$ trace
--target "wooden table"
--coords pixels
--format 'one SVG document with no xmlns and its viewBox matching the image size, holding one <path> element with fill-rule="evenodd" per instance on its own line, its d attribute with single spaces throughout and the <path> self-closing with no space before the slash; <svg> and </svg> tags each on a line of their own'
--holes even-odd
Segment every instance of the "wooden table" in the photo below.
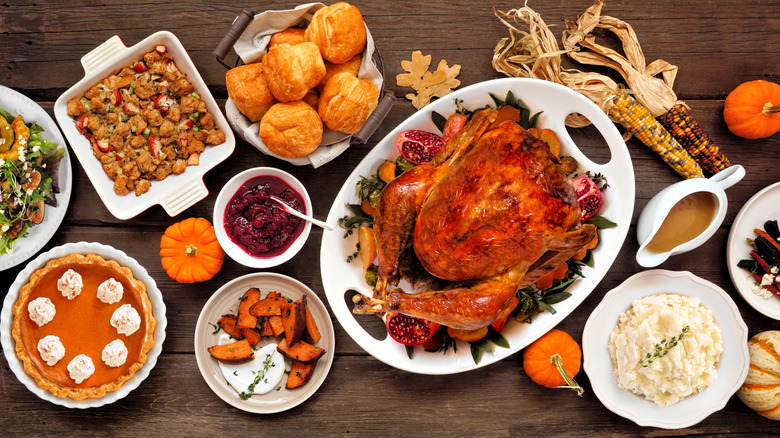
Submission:
<svg viewBox="0 0 780 438">
<path fill-rule="evenodd" d="M 128 221 L 117 220 L 106 210 L 73 154 L 73 197 L 62 227 L 42 251 L 68 242 L 95 241 L 121 249 L 141 263 L 156 280 L 167 305 L 168 329 L 163 351 L 150 376 L 130 395 L 114 404 L 91 410 L 66 409 L 40 400 L 17 381 L 4 360 L 0 360 L 0 429 L 3 435 L 74 434 L 146 435 L 158 433 L 201 436 L 276 435 L 363 435 L 508 436 L 531 435 L 699 435 L 738 434 L 753 436 L 769 433 L 776 425 L 752 412 L 734 396 L 725 408 L 695 426 L 679 431 L 641 428 L 604 408 L 592 391 L 585 373 L 577 378 L 587 391 L 582 399 L 568 391 L 544 389 L 523 374 L 521 354 L 465 374 L 430 377 L 389 368 L 360 349 L 336 321 L 336 355 L 329 376 L 314 397 L 288 412 L 263 416 L 238 411 L 215 396 L 198 373 L 193 347 L 193 333 L 199 312 L 210 295 L 225 282 L 253 271 L 227 258 L 221 272 L 210 281 L 193 285 L 177 284 L 166 275 L 157 256 L 159 238 L 167 226 L 186 217 L 211 217 L 216 195 L 224 183 L 242 169 L 258 166 L 276 166 L 297 176 L 310 191 L 316 215 L 324 218 L 346 177 L 380 139 L 415 111 L 394 79 L 414 49 L 433 56 L 434 66 L 441 58 L 464 66 L 459 78 L 464 86 L 500 76 L 489 65 L 496 42 L 508 33 L 493 12 L 522 6 L 522 1 L 498 1 L 491 4 L 462 0 L 396 1 L 359 1 L 353 2 L 361 9 L 384 58 L 388 86 L 400 99 L 367 145 L 354 147 L 322 168 L 296 167 L 264 155 L 240 140 L 232 156 L 205 176 L 210 196 L 173 219 L 157 206 Z M 739 139 L 728 131 L 721 117 L 725 96 L 740 83 L 753 79 L 780 80 L 780 3 L 765 0 L 676 2 L 657 0 L 637 2 L 610 0 L 603 11 L 633 24 L 649 62 L 661 57 L 680 67 L 674 90 L 687 102 L 703 127 L 733 161 L 747 167 L 746 178 L 727 192 L 730 200 L 726 221 L 714 237 L 695 251 L 670 259 L 660 268 L 692 272 L 721 286 L 734 298 L 752 335 L 780 325 L 749 307 L 732 286 L 724 259 L 729 228 L 741 206 L 758 190 L 778 180 L 780 136 L 754 141 Z M 102 2 L 37 0 L 0 5 L 0 82 L 32 98 L 50 112 L 57 97 L 84 76 L 78 59 L 116 33 L 130 46 L 157 30 L 170 30 L 179 37 L 220 103 L 227 97 L 223 69 L 210 54 L 234 18 L 244 9 L 283 9 L 295 6 L 295 2 L 220 1 L 206 2 L 160 1 L 132 2 L 108 0 Z M 637 245 L 633 226 L 618 258 L 600 285 L 559 327 L 580 340 L 585 321 L 605 293 L 642 269 L 634 260 Z M 634 221 L 651 196 L 680 178 L 636 139 L 628 141 L 637 183 Z M 299 279 L 325 300 L 319 268 L 320 231 L 314 228 L 304 248 L 293 260 L 271 270 Z M 530 3 L 559 34 L 565 19 L 573 19 L 592 4 L 588 1 L 547 0 Z M 0 289 L 6 292 L 22 265 L 0 273 Z M 587 130 L 574 131 L 575 141 L 591 138 Z"/>
</svg>

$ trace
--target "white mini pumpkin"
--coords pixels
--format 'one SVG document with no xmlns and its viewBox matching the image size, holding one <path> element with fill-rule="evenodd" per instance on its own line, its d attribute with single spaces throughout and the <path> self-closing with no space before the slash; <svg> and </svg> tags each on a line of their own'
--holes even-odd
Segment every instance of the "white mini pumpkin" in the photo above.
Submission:
<svg viewBox="0 0 780 438">
<path fill-rule="evenodd" d="M 749 407 L 761 415 L 774 420 L 780 420 L 780 331 L 765 331 L 751 338 L 749 342 L 750 359 L 751 365 L 746 380 L 737 393 L 738 397 Z"/>
</svg>

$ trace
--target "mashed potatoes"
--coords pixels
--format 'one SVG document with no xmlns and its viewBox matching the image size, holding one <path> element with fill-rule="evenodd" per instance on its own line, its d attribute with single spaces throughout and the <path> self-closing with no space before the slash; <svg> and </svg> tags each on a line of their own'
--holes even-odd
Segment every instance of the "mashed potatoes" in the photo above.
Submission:
<svg viewBox="0 0 780 438">
<path fill-rule="evenodd" d="M 690 395 L 703 390 L 715 380 L 717 368 L 723 349 L 722 335 L 712 312 L 701 304 L 700 300 L 694 297 L 674 294 L 658 294 L 636 300 L 620 317 L 610 336 L 608 348 L 613 368 L 613 374 L 620 388 L 641 395 L 661 406 L 671 405 Z M 661 358 L 655 358 L 646 368 L 639 365 L 648 353 L 652 353 L 659 342 L 679 336 L 685 326 L 689 326 L 689 330 L 677 345 L 669 349 L 667 354 Z"/>
</svg>

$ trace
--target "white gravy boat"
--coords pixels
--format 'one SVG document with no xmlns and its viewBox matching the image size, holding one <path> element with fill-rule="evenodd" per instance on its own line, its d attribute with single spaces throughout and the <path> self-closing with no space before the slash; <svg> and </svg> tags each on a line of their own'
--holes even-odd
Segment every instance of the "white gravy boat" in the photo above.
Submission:
<svg viewBox="0 0 780 438">
<path fill-rule="evenodd" d="M 644 267 L 655 267 L 667 260 L 670 256 L 686 252 L 696 248 L 709 239 L 717 230 L 725 218 L 728 203 L 725 190 L 740 181 L 745 176 L 745 170 L 741 165 L 735 164 L 719 172 L 708 179 L 704 178 L 697 178 L 685 180 L 671 185 L 658 193 L 650 200 L 641 213 L 637 223 L 637 236 L 640 246 L 636 255 L 637 262 Z M 697 192 L 706 192 L 712 194 L 715 198 L 715 213 L 706 229 L 692 239 L 680 244 L 665 252 L 653 252 L 647 248 L 674 206 L 685 197 Z"/>
</svg>

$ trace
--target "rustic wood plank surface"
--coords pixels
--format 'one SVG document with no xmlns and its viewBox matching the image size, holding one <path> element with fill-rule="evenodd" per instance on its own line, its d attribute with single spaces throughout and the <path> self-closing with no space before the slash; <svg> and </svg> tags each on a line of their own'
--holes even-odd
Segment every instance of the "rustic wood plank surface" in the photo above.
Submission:
<svg viewBox="0 0 780 438">
<path fill-rule="evenodd" d="M 119 248 L 145 266 L 163 293 L 168 311 L 168 327 L 163 353 L 148 379 L 127 397 L 111 405 L 89 410 L 69 410 L 39 399 L 18 382 L 4 358 L 0 360 L 0 435 L 116 435 L 145 436 L 163 431 L 174 435 L 236 436 L 245 431 L 267 436 L 352 435 L 510 436 L 531 435 L 590 436 L 729 435 L 760 436 L 776 430 L 776 424 L 752 412 L 734 396 L 723 409 L 693 427 L 676 431 L 642 428 L 602 407 L 583 371 L 576 379 L 588 390 L 582 399 L 567 391 L 545 389 L 532 383 L 523 371 L 521 354 L 462 375 L 422 376 L 390 368 L 364 352 L 333 319 L 336 332 L 336 357 L 325 383 L 309 401 L 287 412 L 264 416 L 245 413 L 224 403 L 204 383 L 194 358 L 193 333 L 200 310 L 213 291 L 231 279 L 254 271 L 227 258 L 221 272 L 212 280 L 194 285 L 177 284 L 166 275 L 157 255 L 160 236 L 168 225 L 187 217 L 211 217 L 216 194 L 226 181 L 243 169 L 259 166 L 276 166 L 298 177 L 309 190 L 316 215 L 324 218 L 346 177 L 380 139 L 415 111 L 393 79 L 414 49 L 462 66 L 462 86 L 500 77 L 490 65 L 494 45 L 508 33 L 493 12 L 522 6 L 522 1 L 473 2 L 460 0 L 398 1 L 356 1 L 383 55 L 388 86 L 400 99 L 367 145 L 353 147 L 322 168 L 299 167 L 265 156 L 240 139 L 232 156 L 205 176 L 209 196 L 174 219 L 156 206 L 128 221 L 117 220 L 107 211 L 73 154 L 73 197 L 63 225 L 42 252 L 67 242 L 96 241 Z M 752 334 L 778 328 L 779 323 L 756 312 L 741 298 L 729 279 L 724 257 L 729 228 L 741 206 L 760 189 L 780 180 L 780 135 L 752 142 L 731 135 L 722 119 L 723 99 L 736 85 L 754 78 L 780 82 L 780 3 L 771 0 L 721 1 L 607 1 L 604 12 L 633 24 L 649 62 L 661 57 L 680 67 L 674 88 L 715 142 L 736 162 L 746 167 L 747 177 L 728 191 L 729 207 L 724 225 L 705 245 L 687 254 L 672 258 L 660 268 L 689 271 L 719 285 L 732 296 Z M 30 97 L 50 112 L 57 97 L 84 76 L 79 58 L 117 33 L 129 47 L 159 29 L 177 34 L 220 104 L 227 98 L 223 68 L 210 54 L 241 10 L 287 9 L 297 4 L 289 1 L 100 1 L 4 1 L 0 6 L 0 83 Z M 642 269 L 634 260 L 637 244 L 633 226 L 617 260 L 599 286 L 560 326 L 580 341 L 585 322 L 605 293 Z M 635 139 L 628 140 L 637 182 L 633 224 L 649 198 L 679 178 L 658 157 Z M 314 227 L 306 245 L 296 257 L 271 271 L 298 278 L 325 300 L 319 268 L 320 231 Z M 592 4 L 589 0 L 539 0 L 530 4 L 556 32 Z M 0 291 L 4 295 L 24 264 L 0 273 Z M 570 130 L 577 144 L 599 143 L 592 130 Z"/>
</svg>

